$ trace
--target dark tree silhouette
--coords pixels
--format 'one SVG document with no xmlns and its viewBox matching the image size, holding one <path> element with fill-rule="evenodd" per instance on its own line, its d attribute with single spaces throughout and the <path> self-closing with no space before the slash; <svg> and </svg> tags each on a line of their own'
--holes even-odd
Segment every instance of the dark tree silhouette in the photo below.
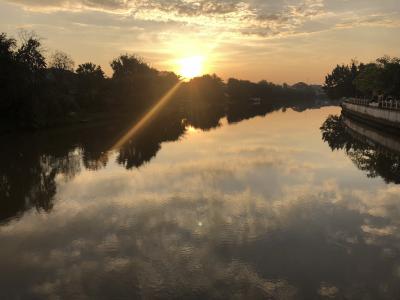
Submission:
<svg viewBox="0 0 400 300">
<path fill-rule="evenodd" d="M 331 73 L 326 76 L 325 81 L 324 89 L 329 98 L 338 99 L 342 97 L 353 97 L 357 95 L 357 90 L 354 82 L 359 73 L 361 66 L 354 61 L 349 65 L 337 65 Z"/>
<path fill-rule="evenodd" d="M 145 61 L 137 56 L 125 54 L 115 59 L 111 62 L 111 66 L 113 70 L 113 79 L 128 78 L 132 78 L 133 76 L 140 75 L 149 74 L 154 75 L 158 72 L 156 70 L 151 68 Z"/>
<path fill-rule="evenodd" d="M 67 54 L 61 51 L 55 51 L 50 58 L 49 67 L 54 69 L 61 70 L 69 71 L 73 71 L 74 69 L 75 64 L 72 58 Z"/>
<path fill-rule="evenodd" d="M 274 108 L 294 106 L 303 107 L 313 103 L 316 97 L 315 88 L 304 83 L 299 83 L 292 86 L 286 85 L 281 86 L 265 81 L 257 83 L 230 78 L 227 84 L 216 75 L 204 75 L 184 83 L 174 72 L 163 72 L 155 69 L 138 56 L 127 54 L 122 55 L 111 61 L 113 73 L 110 79 L 106 77 L 101 67 L 90 62 L 82 64 L 74 71 L 74 63 L 71 57 L 63 52 L 57 51 L 51 56 L 47 65 L 40 39 L 33 33 L 23 32 L 20 43 L 2 33 L 0 37 L 0 75 L 2 79 L 0 85 L 2 97 L 0 101 L 0 115 L 3 116 L 1 130 L 35 129 L 108 118 L 116 118 L 123 114 L 130 115 L 132 119 L 138 119 L 148 112 L 165 94 L 180 82 L 180 88 L 169 101 L 170 106 L 177 106 L 181 111 L 181 117 L 200 129 L 210 129 L 219 125 L 219 120 L 230 112 L 231 116 L 230 120 L 238 120 L 256 115 L 264 114 Z"/>
<path fill-rule="evenodd" d="M 77 74 L 83 77 L 87 76 L 87 77 L 99 79 L 105 79 L 105 75 L 101 67 L 89 62 L 90 63 L 86 63 L 79 65 L 76 71 Z"/>
<path fill-rule="evenodd" d="M 7 38 L 6 34 L 2 33 L 0 35 L 0 93 L 1 91 L 0 100 L 0 115 L 4 118 L 10 113 L 10 109 L 12 105 L 15 100 L 17 91 L 18 89 L 16 84 L 17 80 L 17 76 L 16 71 L 17 65 L 15 59 L 15 49 L 17 45 L 16 40 L 11 38 Z"/>
<path fill-rule="evenodd" d="M 92 63 L 86 63 L 79 65 L 76 71 L 78 79 L 78 96 L 77 96 L 80 107 L 88 111 L 96 111 L 103 110 L 106 108 L 108 92 L 107 91 L 106 79 L 103 71 L 100 66 L 98 66 Z"/>
<path fill-rule="evenodd" d="M 400 97 L 400 58 L 395 57 L 393 58 L 387 56 L 380 58 L 376 61 L 383 69 L 382 80 L 384 88 L 384 92 L 388 95 L 397 96 L 395 97 Z"/>
<path fill-rule="evenodd" d="M 324 89 L 329 97 L 333 99 L 336 99 L 344 97 L 365 96 L 370 97 L 375 95 L 400 96 L 400 58 L 385 56 L 377 59 L 375 62 L 367 64 L 358 64 L 354 61 L 349 65 L 338 65 L 332 72 L 326 76 Z"/>
<path fill-rule="evenodd" d="M 40 40 L 33 34 L 25 37 L 21 46 L 16 53 L 16 60 L 22 64 L 25 68 L 29 69 L 30 72 L 35 73 L 43 71 L 44 68 L 46 68 L 46 63 L 45 58 L 43 54 L 42 46 Z"/>
</svg>

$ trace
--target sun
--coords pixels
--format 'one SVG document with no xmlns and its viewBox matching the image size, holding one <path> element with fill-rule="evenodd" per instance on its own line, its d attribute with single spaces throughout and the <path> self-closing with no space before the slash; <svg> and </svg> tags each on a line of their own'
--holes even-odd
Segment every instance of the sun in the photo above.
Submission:
<svg viewBox="0 0 400 300">
<path fill-rule="evenodd" d="M 204 57 L 200 56 L 191 56 L 193 57 L 188 57 L 181 59 L 178 61 L 179 69 L 178 73 L 183 77 L 186 79 L 189 79 L 202 75 L 203 71 L 204 63 Z"/>
</svg>

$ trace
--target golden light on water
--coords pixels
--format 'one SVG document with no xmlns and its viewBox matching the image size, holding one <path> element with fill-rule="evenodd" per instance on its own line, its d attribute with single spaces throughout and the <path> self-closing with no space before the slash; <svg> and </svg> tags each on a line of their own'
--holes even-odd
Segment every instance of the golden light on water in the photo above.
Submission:
<svg viewBox="0 0 400 300">
<path fill-rule="evenodd" d="M 120 148 L 130 140 L 134 137 L 134 135 L 155 117 L 160 110 L 165 106 L 177 91 L 182 83 L 180 80 L 179 82 L 174 85 L 145 115 L 126 132 L 110 150 L 115 150 Z"/>
<path fill-rule="evenodd" d="M 190 57 L 187 57 L 179 60 L 178 63 L 179 68 L 178 72 L 182 77 L 186 79 L 190 79 L 202 75 L 204 71 L 204 62 L 205 60 L 203 56 L 194 56 Z"/>
</svg>

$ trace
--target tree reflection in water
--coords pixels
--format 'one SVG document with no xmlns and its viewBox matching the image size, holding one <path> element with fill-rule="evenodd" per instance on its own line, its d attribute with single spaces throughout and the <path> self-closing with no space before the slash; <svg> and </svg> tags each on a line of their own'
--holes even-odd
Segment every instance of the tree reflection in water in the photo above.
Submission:
<svg viewBox="0 0 400 300">
<path fill-rule="evenodd" d="M 82 168 L 95 171 L 107 166 L 109 159 L 109 149 L 115 142 L 127 129 L 129 124 L 128 120 L 120 120 L 98 125 L 72 129 L 67 131 L 63 130 L 56 130 L 34 134 L 28 134 L 18 137 L 10 137 L 7 145 L 3 150 L 0 162 L 0 222 L 6 222 L 10 219 L 20 215 L 28 209 L 35 208 L 40 211 L 50 211 L 53 206 L 52 202 L 56 192 L 56 180 L 60 175 L 63 180 L 70 180 L 80 173 Z M 169 111 L 145 128 L 136 136 L 117 151 L 117 162 L 128 169 L 139 167 L 153 158 L 160 149 L 162 142 L 176 140 L 185 133 L 185 126 L 181 121 L 180 117 Z"/>
<path fill-rule="evenodd" d="M 396 140 L 398 138 L 362 123 L 356 121 L 344 116 L 336 116 L 330 115 L 321 127 L 322 139 L 329 145 L 332 150 L 344 150 L 346 154 L 352 161 L 358 169 L 365 171 L 370 178 L 382 177 L 386 183 L 391 183 L 400 184 L 400 149 L 391 149 L 380 144 L 380 140 L 390 145 L 392 140 Z M 375 136 L 380 136 L 379 140 L 373 140 Z M 362 129 L 357 131 L 354 128 Z"/>
<path fill-rule="evenodd" d="M 399 294 L 397 273 L 399 265 L 397 241 L 399 224 L 397 189 L 374 181 L 370 190 L 367 186 L 371 181 L 364 178 L 362 189 L 345 186 L 360 181 L 360 176 L 344 183 L 331 183 L 354 167 L 326 176 L 337 161 L 330 162 L 331 153 L 320 153 L 327 167 L 319 167 L 320 158 L 315 159 L 315 148 L 298 151 L 298 140 L 303 139 L 300 146 L 318 144 L 316 149 L 326 152 L 320 140 L 318 126 L 335 108 L 312 113 L 312 124 L 303 115 L 300 123 L 281 130 L 276 124 L 283 126 L 297 114 L 283 117 L 283 113 L 207 135 L 216 147 L 224 147 L 225 152 L 210 147 L 207 152 L 176 163 L 176 170 L 170 171 L 164 159 L 168 157 L 175 163 L 174 156 L 195 148 L 196 142 L 183 152 L 174 152 L 180 145 L 164 148 L 163 159 L 138 172 L 115 172 L 114 166 L 92 176 L 86 170 L 98 170 L 115 161 L 128 170 L 143 166 L 157 154 L 163 142 L 182 138 L 189 126 L 205 129 L 220 124 L 214 114 L 207 120 L 207 105 L 200 105 L 188 113 L 180 109 L 166 109 L 121 148 L 112 153 L 108 150 L 132 125 L 132 120 L 121 120 L 72 129 L 54 131 L 10 139 L 1 161 L 1 223 L 9 222 L 3 229 L 2 271 L 17 276 L 5 276 L 1 283 L 5 298 L 55 298 L 122 298 L 174 298 L 309 299 L 366 299 L 395 298 Z M 346 128 L 342 117 L 330 116 L 322 128 L 323 137 L 333 149 L 344 149 L 350 153 L 362 150 L 385 153 L 382 147 L 365 145 L 364 140 Z M 38 216 L 27 215 L 18 222 L 8 221 L 30 208 L 48 212 L 54 204 L 55 208 L 51 214 Z M 260 110 L 249 107 L 237 112 L 238 120 L 261 114 Z M 85 175 L 65 185 L 60 180 L 71 180 L 82 171 Z M 248 134 L 253 132 L 255 123 L 262 128 L 256 137 Z M 192 164 L 193 157 L 204 159 L 201 165 Z M 315 169 L 303 168 L 314 163 Z M 313 159 L 303 158 L 311 152 Z M 306 174 L 314 174 L 311 182 Z M 220 141 L 227 133 L 232 136 Z"/>
<path fill-rule="evenodd" d="M 66 130 L 54 130 L 32 134 L 5 137 L 9 142 L 3 147 L 0 162 L 0 222 L 6 222 L 11 219 L 22 215 L 24 211 L 35 208 L 39 211 L 50 211 L 53 206 L 53 199 L 56 193 L 56 179 L 59 175 L 65 180 L 73 179 L 83 168 L 95 171 L 107 166 L 109 159 L 109 149 L 129 128 L 132 124 L 132 119 L 127 117 L 94 125 L 88 125 Z M 152 122 L 146 125 L 135 137 L 131 139 L 117 151 L 117 162 L 127 169 L 138 168 L 153 159 L 161 148 L 161 143 L 169 141 L 175 141 L 185 134 L 188 125 L 201 130 L 208 130 L 220 126 L 220 120 L 225 114 L 224 110 L 216 108 L 200 101 L 197 105 L 190 105 L 190 110 L 183 105 L 165 108 Z"/>
<path fill-rule="evenodd" d="M 3 149 L 0 161 L 0 224 L 20 216 L 26 211 L 32 208 L 42 211 L 49 212 L 53 206 L 53 199 L 56 193 L 56 180 L 71 180 L 84 169 L 96 171 L 106 167 L 110 159 L 110 150 L 120 137 L 126 133 L 132 125 L 132 117 L 123 116 L 96 124 L 85 124 L 67 129 L 57 129 L 24 135 L 4 137 L 8 142 Z M 116 151 L 116 162 L 129 170 L 140 167 L 154 158 L 160 149 L 163 142 L 176 141 L 184 135 L 188 126 L 205 131 L 219 127 L 221 118 L 227 117 L 228 123 L 235 123 L 258 116 L 262 116 L 268 113 L 281 108 L 264 105 L 260 107 L 255 107 L 250 104 L 237 106 L 230 105 L 226 111 L 224 102 L 214 104 L 202 94 L 197 91 L 187 91 L 192 97 L 176 100 L 159 112 L 155 118 L 147 124 L 132 138 L 124 145 Z M 309 103 L 295 109 L 299 111 L 316 107 Z"/>
</svg>

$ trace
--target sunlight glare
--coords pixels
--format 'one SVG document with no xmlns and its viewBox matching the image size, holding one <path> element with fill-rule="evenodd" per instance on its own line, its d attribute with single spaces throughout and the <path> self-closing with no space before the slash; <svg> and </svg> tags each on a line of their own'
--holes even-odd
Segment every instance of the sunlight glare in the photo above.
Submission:
<svg viewBox="0 0 400 300">
<path fill-rule="evenodd" d="M 203 70 L 204 58 L 205 57 L 199 56 L 192 56 L 194 57 L 189 57 L 181 59 L 178 63 L 180 68 L 179 72 L 179 76 L 180 75 L 186 79 L 189 79 L 202 75 Z"/>
<path fill-rule="evenodd" d="M 190 125 L 186 127 L 186 130 L 188 134 L 194 134 L 200 132 L 200 130 L 195 128 L 196 127 L 194 127 Z"/>
</svg>

